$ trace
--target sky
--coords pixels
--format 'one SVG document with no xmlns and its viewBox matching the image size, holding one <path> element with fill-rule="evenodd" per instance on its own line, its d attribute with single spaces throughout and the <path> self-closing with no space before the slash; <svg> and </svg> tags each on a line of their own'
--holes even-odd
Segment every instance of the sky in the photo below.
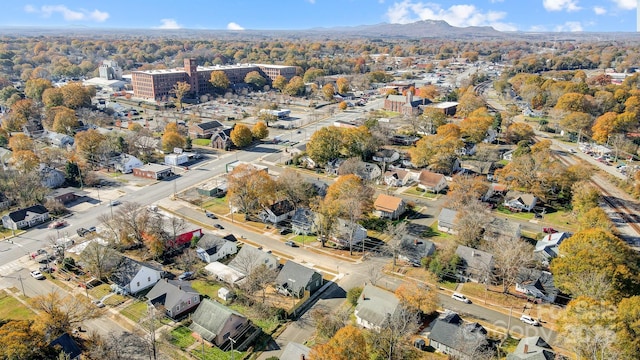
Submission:
<svg viewBox="0 0 640 360">
<path fill-rule="evenodd" d="M 456 27 L 477 26 L 490 26 L 501 31 L 553 32 L 564 31 L 607 32 L 635 32 L 638 25 L 636 8 L 640 0 L 403 0 L 157 0 L 118 0 L 98 1 L 76 0 L 14 0 L 3 2 L 3 8 L 0 14 L 0 26 L 74 27 L 107 28 L 169 29 L 256 30 L 294 30 L 327 27 L 369 25 L 381 23 L 408 23 L 420 20 L 443 20 Z"/>
</svg>

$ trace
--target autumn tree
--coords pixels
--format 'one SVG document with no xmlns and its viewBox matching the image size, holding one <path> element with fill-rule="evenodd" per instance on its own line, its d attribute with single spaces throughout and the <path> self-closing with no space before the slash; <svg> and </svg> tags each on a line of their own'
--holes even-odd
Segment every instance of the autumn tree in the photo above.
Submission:
<svg viewBox="0 0 640 360">
<path fill-rule="evenodd" d="M 553 273 L 556 286 L 562 290 L 576 297 L 582 295 L 589 296 L 597 300 L 617 300 L 624 296 L 639 294 L 640 289 L 638 275 L 638 256 L 619 238 L 601 229 L 586 229 L 578 232 L 560 244 L 559 252 L 563 255 L 552 260 L 550 268 Z M 610 290 L 601 292 L 594 289 L 598 284 L 588 281 L 594 274 L 602 277 L 601 283 L 610 284 Z"/>
<path fill-rule="evenodd" d="M 63 105 L 71 109 L 77 109 L 81 107 L 87 107 L 91 105 L 91 98 L 95 93 L 95 89 L 91 89 L 84 86 L 79 82 L 71 82 L 59 88 L 62 93 L 63 101 Z"/>
<path fill-rule="evenodd" d="M 580 112 L 572 112 L 565 116 L 560 119 L 559 124 L 562 128 L 568 131 L 576 134 L 581 132 L 582 134 L 586 135 L 590 134 L 591 128 L 593 123 L 593 119 L 591 115 L 586 113 Z"/>
<path fill-rule="evenodd" d="M 252 127 L 251 131 L 253 138 L 259 139 L 261 140 L 267 138 L 269 134 L 269 131 L 265 122 L 261 121 L 259 121 Z"/>
<path fill-rule="evenodd" d="M 85 321 L 97 318 L 103 315 L 101 309 L 95 306 L 86 296 L 78 294 L 69 294 L 64 296 L 55 291 L 42 295 L 38 295 L 30 299 L 30 303 L 39 313 L 39 324 L 42 328 L 43 332 L 54 338 L 68 332 L 73 328 Z"/>
<path fill-rule="evenodd" d="M 324 100 L 329 101 L 333 100 L 334 95 L 335 93 L 335 89 L 332 83 L 326 83 L 322 88 L 322 92 Z"/>
<path fill-rule="evenodd" d="M 343 94 L 347 93 L 350 89 L 350 85 L 348 79 L 344 77 L 339 77 L 336 81 L 336 85 L 338 93 Z"/>
<path fill-rule="evenodd" d="M 294 77 L 290 79 L 286 86 L 284 88 L 283 92 L 291 96 L 303 95 L 305 91 L 305 86 L 303 80 L 300 76 L 294 76 Z"/>
<path fill-rule="evenodd" d="M 237 208 L 239 212 L 244 213 L 246 218 L 255 213 L 264 206 L 268 206 L 274 198 L 275 192 L 275 183 L 268 174 L 264 171 L 257 169 L 251 165 L 244 164 L 240 164 L 231 171 L 228 175 L 228 197 L 230 206 Z"/>
<path fill-rule="evenodd" d="M 342 134 L 340 128 L 332 126 L 328 127 L 323 127 L 313 133 L 307 145 L 307 154 L 318 164 L 322 166 L 326 164 L 330 161 L 339 157 L 342 144 Z"/>
<path fill-rule="evenodd" d="M 231 86 L 229 79 L 224 71 L 217 70 L 211 72 L 209 81 L 213 88 L 215 93 L 223 93 Z"/>
<path fill-rule="evenodd" d="M 309 355 L 309 360 L 368 360 L 370 356 L 367 349 L 367 344 L 364 335 L 360 329 L 351 325 L 347 325 L 336 332 L 334 336 L 327 343 L 314 346 Z"/>
<path fill-rule="evenodd" d="M 437 290 L 422 282 L 418 283 L 403 282 L 395 291 L 395 295 L 400 301 L 402 305 L 417 313 L 428 314 L 434 313 L 437 310 L 439 302 Z M 429 278 L 426 283 L 436 284 L 437 280 L 433 275 L 429 274 Z"/>
<path fill-rule="evenodd" d="M 41 330 L 40 324 L 33 320 L 3 320 L 0 324 L 0 341 L 3 345 L 0 349 L 0 357 L 4 359 L 40 359 L 49 358 L 54 355 L 47 351 L 47 346 L 44 335 Z"/>
<path fill-rule="evenodd" d="M 619 231 L 615 223 L 614 223 L 604 209 L 598 206 L 590 209 L 585 212 L 577 217 L 577 221 L 576 223 L 580 231 L 590 229 L 601 229 L 605 231 L 609 232 L 613 234 L 618 234 Z"/>
<path fill-rule="evenodd" d="M 288 82 L 287 78 L 281 75 L 279 75 L 273 80 L 272 85 L 272 87 L 280 91 L 280 92 L 284 92 L 284 90 L 286 87 L 288 83 Z"/>
<path fill-rule="evenodd" d="M 247 74 L 244 79 L 244 82 L 252 86 L 254 90 L 259 90 L 263 89 L 266 84 L 266 79 L 257 71 L 252 71 L 248 73 Z"/>
<path fill-rule="evenodd" d="M 425 85 L 421 87 L 417 90 L 417 95 L 423 99 L 423 105 L 425 104 L 425 100 L 427 100 L 427 99 L 431 101 L 435 100 L 438 96 L 439 92 L 438 88 L 434 85 L 428 84 L 430 85 Z"/>
<path fill-rule="evenodd" d="M 598 206 L 601 198 L 601 194 L 599 190 L 588 181 L 581 181 L 576 183 L 572 187 L 572 202 L 571 202 L 574 214 L 577 216 L 583 215 L 590 210 Z"/>
<path fill-rule="evenodd" d="M 508 127 L 506 131 L 505 137 L 510 143 L 515 144 L 519 143 L 520 141 L 524 141 L 531 142 L 535 135 L 533 128 L 528 124 L 519 122 L 515 122 Z"/>
<path fill-rule="evenodd" d="M 338 104 L 338 108 L 343 111 L 345 111 L 348 107 L 346 102 L 344 101 L 343 101 Z"/>
<path fill-rule="evenodd" d="M 236 147 L 241 148 L 245 147 L 251 144 L 253 140 L 253 136 L 252 132 L 249 127 L 243 124 L 239 123 L 234 126 L 230 134 L 231 140 Z"/>
<path fill-rule="evenodd" d="M 64 97 L 62 92 L 60 88 L 54 88 L 48 88 L 43 91 L 42 96 L 41 95 L 43 104 L 47 107 L 55 107 L 64 105 Z"/>
<path fill-rule="evenodd" d="M 422 115 L 417 118 L 418 120 L 417 124 L 419 129 L 415 129 L 425 134 L 434 134 L 439 127 L 447 123 L 447 117 L 445 113 L 440 109 L 433 107 L 426 107 Z"/>
<path fill-rule="evenodd" d="M 31 172 L 37 168 L 40 162 L 38 157 L 33 151 L 29 150 L 14 151 L 10 161 L 15 168 L 20 172 L 25 173 Z"/>
<path fill-rule="evenodd" d="M 79 125 L 78 119 L 74 110 L 65 107 L 61 107 L 56 113 L 54 119 L 52 128 L 55 132 L 63 134 L 72 135 L 74 134 L 74 129 L 78 127 Z"/>
<path fill-rule="evenodd" d="M 455 210 L 459 210 L 483 197 L 489 189 L 490 185 L 484 177 L 468 175 L 460 173 L 455 175 L 450 183 L 445 204 L 446 207 Z"/>
<path fill-rule="evenodd" d="M 9 148 L 13 151 L 35 150 L 34 142 L 31 138 L 26 135 L 22 133 L 17 133 L 10 137 L 8 143 Z"/>
<path fill-rule="evenodd" d="M 590 113 L 590 106 L 584 94 L 572 92 L 561 95 L 557 102 L 554 109 L 561 110 L 569 112 L 575 112 Z"/>
<path fill-rule="evenodd" d="M 619 349 L 626 358 L 633 359 L 640 358 L 640 296 L 634 296 L 621 300 L 617 307 L 616 327 L 616 335 L 617 349 Z"/>
<path fill-rule="evenodd" d="M 106 140 L 106 136 L 102 134 L 98 131 L 94 129 L 89 129 L 89 130 L 80 132 L 75 135 L 75 141 L 76 151 L 93 166 L 97 163 L 97 156 L 99 153 L 102 143 Z"/>
<path fill-rule="evenodd" d="M 458 103 L 457 110 L 457 114 L 462 117 L 466 117 L 467 116 L 476 110 L 481 108 L 485 106 L 484 100 L 474 93 L 473 88 L 469 86 L 460 97 Z"/>
<path fill-rule="evenodd" d="M 460 124 L 460 129 L 462 136 L 472 143 L 480 143 L 486 136 L 489 129 L 493 123 L 493 118 L 488 113 L 486 108 L 481 107 L 471 112 Z"/>
<path fill-rule="evenodd" d="M 439 172 L 448 173 L 452 171 L 453 162 L 457 156 L 456 151 L 463 146 L 463 142 L 460 137 L 460 128 L 454 124 L 446 124 L 438 128 L 435 135 L 428 135 L 423 137 L 416 143 L 415 147 L 409 150 L 412 162 L 415 166 L 422 167 L 428 165 L 434 170 Z"/>
<path fill-rule="evenodd" d="M 618 124 L 618 114 L 614 112 L 608 112 L 596 118 L 595 122 L 592 128 L 593 135 L 593 139 L 600 143 L 606 143 L 610 136 L 620 130 Z"/>
<path fill-rule="evenodd" d="M 53 87 L 51 81 L 46 79 L 40 78 L 34 78 L 28 80 L 25 84 L 24 92 L 27 97 L 39 102 L 42 101 L 42 95 L 45 90 Z"/>
<path fill-rule="evenodd" d="M 191 90 L 191 86 L 189 83 L 182 81 L 178 81 L 173 87 L 170 92 L 174 94 L 175 96 L 175 100 L 176 106 L 180 108 L 181 109 L 183 109 L 183 103 L 182 101 L 184 97 Z"/>
</svg>

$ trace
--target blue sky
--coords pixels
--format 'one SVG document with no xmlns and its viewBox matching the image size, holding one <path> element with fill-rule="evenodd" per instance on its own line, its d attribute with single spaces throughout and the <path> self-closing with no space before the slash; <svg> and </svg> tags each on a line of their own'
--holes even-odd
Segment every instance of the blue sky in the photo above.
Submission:
<svg viewBox="0 0 640 360">
<path fill-rule="evenodd" d="M 0 26 L 87 27 L 99 28 L 230 29 L 234 30 L 253 29 L 306 29 L 316 27 L 352 26 L 382 23 L 407 23 L 425 19 L 444 20 L 455 26 L 492 26 L 498 30 L 507 31 L 570 31 L 607 32 L 614 31 L 635 32 L 637 27 L 636 8 L 639 0 L 404 0 L 163 0 L 156 1 L 128 0 L 87 1 L 83 0 L 49 0 L 17 1 L 3 1 L 3 9 L 0 13 Z"/>
</svg>

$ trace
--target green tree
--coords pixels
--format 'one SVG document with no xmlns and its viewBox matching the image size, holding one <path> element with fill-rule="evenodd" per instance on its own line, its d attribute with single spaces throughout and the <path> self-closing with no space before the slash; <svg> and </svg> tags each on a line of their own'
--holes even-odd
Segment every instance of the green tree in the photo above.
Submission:
<svg viewBox="0 0 640 360">
<path fill-rule="evenodd" d="M 251 132 L 254 138 L 259 139 L 264 139 L 268 137 L 269 133 L 267 126 L 264 121 L 258 121 L 252 128 Z"/>
<path fill-rule="evenodd" d="M 236 147 L 241 148 L 248 146 L 253 140 L 253 135 L 250 129 L 246 125 L 242 124 L 236 124 L 230 134 L 230 137 L 233 143 Z"/>
<path fill-rule="evenodd" d="M 213 88 L 216 93 L 224 93 L 228 89 L 231 84 L 225 72 L 217 70 L 218 71 L 212 71 L 210 77 L 210 82 Z"/>
<path fill-rule="evenodd" d="M 347 291 L 347 300 L 349 304 L 353 307 L 357 306 L 358 300 L 363 290 L 363 287 L 353 287 Z"/>
<path fill-rule="evenodd" d="M 245 76 L 244 81 L 246 83 L 250 85 L 255 89 L 253 90 L 259 90 L 263 89 L 266 83 L 266 79 L 257 71 L 251 71 Z"/>
<path fill-rule="evenodd" d="M 285 89 L 288 83 L 288 81 L 284 76 L 280 75 L 279 75 L 273 80 L 272 87 L 282 92 L 284 92 Z"/>
</svg>

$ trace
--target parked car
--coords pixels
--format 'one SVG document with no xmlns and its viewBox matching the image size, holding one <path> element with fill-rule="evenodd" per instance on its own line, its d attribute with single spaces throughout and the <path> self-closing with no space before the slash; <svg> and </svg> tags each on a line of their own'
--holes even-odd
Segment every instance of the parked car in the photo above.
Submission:
<svg viewBox="0 0 640 360">
<path fill-rule="evenodd" d="M 102 308 L 106 306 L 105 305 L 101 300 L 94 300 L 93 302 L 98 308 Z"/>
<path fill-rule="evenodd" d="M 285 229 L 281 229 L 279 232 L 280 235 L 286 235 L 292 232 L 291 231 L 291 230 L 287 228 L 283 228 Z"/>
<path fill-rule="evenodd" d="M 45 278 L 45 276 L 38 270 L 34 270 L 30 272 L 30 273 L 32 277 L 38 280 L 44 280 Z"/>
<path fill-rule="evenodd" d="M 215 227 L 218 229 L 224 229 L 224 227 L 222 225 L 218 224 L 214 224 L 214 228 Z"/>
<path fill-rule="evenodd" d="M 51 222 L 48 226 L 49 229 L 54 229 L 62 227 L 66 225 L 66 223 L 67 222 L 63 221 L 58 220 L 60 221 L 55 221 Z"/>
<path fill-rule="evenodd" d="M 77 229 L 77 232 L 78 236 L 83 237 L 90 233 L 96 232 L 97 228 L 94 226 L 91 227 L 87 229 L 85 228 L 80 227 L 82 228 Z"/>
<path fill-rule="evenodd" d="M 548 234 L 552 234 L 557 232 L 554 228 L 550 227 L 545 227 L 544 229 L 543 227 L 543 232 Z"/>
<path fill-rule="evenodd" d="M 297 247 L 298 245 L 293 241 L 286 241 L 285 244 L 287 246 L 293 247 Z"/>
<path fill-rule="evenodd" d="M 463 302 L 468 304 L 472 302 L 471 301 L 463 295 L 459 293 L 453 293 L 452 295 L 452 299 Z"/>
<path fill-rule="evenodd" d="M 538 321 L 534 319 L 530 316 L 526 315 L 522 315 L 520 318 L 521 321 L 527 324 L 534 326 L 538 326 L 540 325 Z"/>
<path fill-rule="evenodd" d="M 178 276 L 178 280 L 184 281 L 185 280 L 189 280 L 193 278 L 194 273 L 189 271 Z"/>
<path fill-rule="evenodd" d="M 214 214 L 208 211 L 205 211 L 205 215 L 209 218 L 213 219 L 217 219 L 217 216 Z"/>
<path fill-rule="evenodd" d="M 113 200 L 109 202 L 108 206 L 116 206 L 121 204 L 121 202 L 117 200 Z"/>
</svg>

